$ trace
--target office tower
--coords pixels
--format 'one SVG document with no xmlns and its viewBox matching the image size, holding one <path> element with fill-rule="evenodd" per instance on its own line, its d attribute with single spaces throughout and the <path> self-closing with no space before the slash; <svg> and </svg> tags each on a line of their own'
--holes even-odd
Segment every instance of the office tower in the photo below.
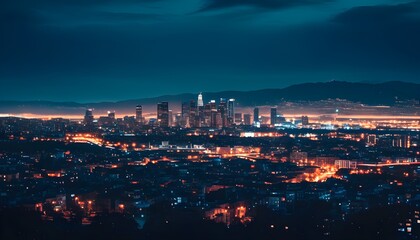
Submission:
<svg viewBox="0 0 420 240">
<path fill-rule="evenodd" d="M 218 111 L 215 109 L 211 109 L 211 120 L 210 127 L 215 128 L 217 128 L 217 117 Z"/>
<path fill-rule="evenodd" d="M 234 121 L 236 125 L 240 125 L 242 122 L 242 113 L 235 113 L 234 116 Z"/>
<path fill-rule="evenodd" d="M 222 122 L 222 126 L 225 127 L 228 125 L 227 122 L 227 103 L 225 98 L 220 98 L 220 100 L 218 108 L 218 112 L 220 113 Z"/>
<path fill-rule="evenodd" d="M 173 125 L 173 114 L 172 110 L 169 110 L 168 115 L 168 124 L 171 128 Z"/>
<path fill-rule="evenodd" d="M 116 120 L 115 119 L 115 111 L 111 112 L 112 111 L 108 111 L 107 114 L 108 114 L 108 118 L 112 121 Z"/>
<path fill-rule="evenodd" d="M 227 121 L 229 126 L 233 124 L 235 121 L 235 99 L 230 99 L 228 100 L 227 113 Z"/>
<path fill-rule="evenodd" d="M 211 104 L 209 103 L 204 106 L 204 116 L 203 125 L 209 127 L 211 124 L 211 113 L 212 109 L 211 108 Z"/>
<path fill-rule="evenodd" d="M 235 99 L 229 99 L 228 102 L 228 117 L 233 118 L 234 118 L 235 114 Z"/>
<path fill-rule="evenodd" d="M 202 93 L 201 92 L 198 96 L 197 105 L 197 110 L 196 123 L 196 127 L 200 127 L 205 125 L 205 121 L 204 106 Z"/>
<path fill-rule="evenodd" d="M 205 106 L 198 106 L 198 121 L 200 126 L 199 127 L 205 126 L 206 125 L 205 120 Z"/>
<path fill-rule="evenodd" d="M 93 109 L 87 109 L 85 113 L 84 120 L 85 125 L 91 126 L 92 125 L 93 125 L 94 116 L 93 115 Z"/>
<path fill-rule="evenodd" d="M 244 125 L 251 125 L 251 114 L 244 114 Z"/>
<path fill-rule="evenodd" d="M 309 120 L 308 116 L 302 116 L 302 120 L 301 118 L 302 122 L 302 125 L 309 125 Z"/>
<path fill-rule="evenodd" d="M 190 107 L 190 103 L 188 102 L 184 102 L 182 103 L 181 114 L 181 124 L 179 124 L 183 127 L 189 127 L 189 121 Z"/>
<path fill-rule="evenodd" d="M 198 96 L 197 105 L 199 107 L 203 107 L 204 106 L 202 94 L 201 92 Z"/>
<path fill-rule="evenodd" d="M 223 122 L 224 120 L 222 116 L 221 112 L 217 112 L 216 115 L 216 128 L 219 128 L 224 127 L 224 122 Z"/>
<path fill-rule="evenodd" d="M 260 122 L 259 121 L 259 108 L 254 108 L 254 123 Z"/>
<path fill-rule="evenodd" d="M 182 124 L 182 115 L 181 113 L 177 113 L 175 116 L 175 125 L 179 127 L 183 127 Z"/>
<path fill-rule="evenodd" d="M 142 111 L 142 107 L 141 105 L 137 105 L 136 108 L 136 121 L 137 123 L 141 123 L 143 122 Z"/>
<path fill-rule="evenodd" d="M 189 123 L 190 127 L 197 127 L 196 122 L 197 110 L 197 106 L 195 101 L 193 100 L 190 101 L 189 114 Z"/>
<path fill-rule="evenodd" d="M 275 107 L 271 108 L 270 113 L 270 123 L 273 127 L 277 122 L 277 109 L 278 108 Z"/>
<path fill-rule="evenodd" d="M 217 109 L 216 105 L 216 101 L 214 100 L 212 100 L 209 102 L 211 109 Z"/>
<path fill-rule="evenodd" d="M 168 127 L 169 125 L 169 111 L 168 102 L 159 102 L 157 106 L 157 117 L 158 123 L 160 127 Z"/>
</svg>

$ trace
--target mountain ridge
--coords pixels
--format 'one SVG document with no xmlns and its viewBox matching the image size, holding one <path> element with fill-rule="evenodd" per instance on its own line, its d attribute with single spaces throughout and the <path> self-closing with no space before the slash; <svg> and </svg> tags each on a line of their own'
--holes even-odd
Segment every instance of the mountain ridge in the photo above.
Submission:
<svg viewBox="0 0 420 240">
<path fill-rule="evenodd" d="M 330 99 L 346 99 L 350 101 L 374 105 L 392 105 L 396 98 L 401 99 L 418 99 L 420 95 L 420 84 L 407 82 L 396 81 L 392 81 L 380 83 L 371 83 L 336 81 L 331 81 L 327 82 L 321 82 L 305 83 L 293 85 L 283 88 L 271 88 L 248 91 L 235 91 L 203 92 L 205 103 L 213 99 L 218 100 L 222 97 L 236 99 L 238 107 L 249 107 L 265 105 L 276 105 L 283 101 L 316 101 Z M 155 109 L 157 103 L 163 101 L 168 101 L 172 109 L 179 110 L 181 102 L 188 101 L 192 99 L 196 100 L 198 94 L 188 93 L 165 95 L 154 97 L 124 100 L 112 102 L 113 101 L 86 103 L 46 101 L 0 101 L 0 113 L 19 114 L 19 113 L 48 114 L 79 114 L 87 108 L 93 108 L 99 112 L 103 112 L 107 110 L 115 110 L 120 112 L 131 111 L 139 104 L 144 106 L 145 110 L 151 109 Z"/>
</svg>

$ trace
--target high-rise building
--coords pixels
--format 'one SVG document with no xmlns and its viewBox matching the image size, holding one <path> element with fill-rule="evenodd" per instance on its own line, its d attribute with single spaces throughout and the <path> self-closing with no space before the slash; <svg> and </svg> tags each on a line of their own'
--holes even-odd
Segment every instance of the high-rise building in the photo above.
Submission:
<svg viewBox="0 0 420 240">
<path fill-rule="evenodd" d="M 216 101 L 214 100 L 212 100 L 208 103 L 210 104 L 210 108 L 213 109 L 217 109 L 216 105 Z"/>
<path fill-rule="evenodd" d="M 233 118 L 234 118 L 235 114 L 235 99 L 229 99 L 228 102 L 228 117 Z"/>
<path fill-rule="evenodd" d="M 308 116 L 302 116 L 302 120 L 301 118 L 302 122 L 302 126 L 303 125 L 306 126 L 304 125 L 309 125 L 309 120 Z"/>
<path fill-rule="evenodd" d="M 209 127 L 211 124 L 211 113 L 212 109 L 211 108 L 211 104 L 209 103 L 204 106 L 204 111 L 203 115 L 204 115 L 203 125 Z"/>
<path fill-rule="evenodd" d="M 202 93 L 201 92 L 198 96 L 197 105 L 197 110 L 196 123 L 196 127 L 200 127 L 205 125 L 205 112 L 204 114 L 205 109 L 203 99 Z"/>
<path fill-rule="evenodd" d="M 189 123 L 190 127 L 198 127 L 196 123 L 197 123 L 197 118 L 196 120 L 197 114 L 197 106 L 195 101 L 193 100 L 190 101 L 189 116 Z"/>
<path fill-rule="evenodd" d="M 182 103 L 181 114 L 181 121 L 180 125 L 183 127 L 189 127 L 189 123 L 190 107 L 190 103 L 188 102 L 184 102 Z"/>
<path fill-rule="evenodd" d="M 138 123 L 142 123 L 143 121 L 142 111 L 142 107 L 141 105 L 137 105 L 136 108 L 136 122 Z"/>
<path fill-rule="evenodd" d="M 225 98 L 220 98 L 220 100 L 218 108 L 218 112 L 220 113 L 221 117 L 222 127 L 226 127 L 228 125 L 227 118 L 228 118 L 227 111 L 227 103 Z"/>
<path fill-rule="evenodd" d="M 175 116 L 175 122 L 176 126 L 180 127 L 184 127 L 182 125 L 182 115 L 181 113 L 177 113 Z"/>
<path fill-rule="evenodd" d="M 204 106 L 202 93 L 201 92 L 198 96 L 197 105 L 199 107 L 203 107 Z"/>
<path fill-rule="evenodd" d="M 93 109 L 86 109 L 85 115 L 84 117 L 84 121 L 85 125 L 89 126 L 93 125 L 94 118 L 93 113 Z"/>
<path fill-rule="evenodd" d="M 168 124 L 171 128 L 173 125 L 173 114 L 172 110 L 169 110 L 168 115 Z"/>
<path fill-rule="evenodd" d="M 115 111 L 108 111 L 107 114 L 108 114 L 108 118 L 113 121 L 114 119 L 115 121 Z"/>
<path fill-rule="evenodd" d="M 228 102 L 227 117 L 228 121 L 228 125 L 232 125 L 235 121 L 235 99 L 229 99 Z"/>
<path fill-rule="evenodd" d="M 168 102 L 161 102 L 157 104 L 157 117 L 158 123 L 160 127 L 168 127 L 169 125 L 169 109 Z"/>
<path fill-rule="evenodd" d="M 272 107 L 270 111 L 270 123 L 273 127 L 277 122 L 277 109 L 276 107 Z"/>
<path fill-rule="evenodd" d="M 251 114 L 244 114 L 244 125 L 249 125 L 247 126 L 251 125 Z"/>
<path fill-rule="evenodd" d="M 235 113 L 234 116 L 235 114 L 234 121 L 237 126 L 238 125 L 242 123 L 242 113 Z"/>
<path fill-rule="evenodd" d="M 257 108 L 254 108 L 254 123 L 258 123 L 259 121 L 259 108 L 255 107 Z"/>
<path fill-rule="evenodd" d="M 210 127 L 215 128 L 219 127 L 217 125 L 217 119 L 218 111 L 215 109 L 211 109 L 211 120 Z"/>
</svg>

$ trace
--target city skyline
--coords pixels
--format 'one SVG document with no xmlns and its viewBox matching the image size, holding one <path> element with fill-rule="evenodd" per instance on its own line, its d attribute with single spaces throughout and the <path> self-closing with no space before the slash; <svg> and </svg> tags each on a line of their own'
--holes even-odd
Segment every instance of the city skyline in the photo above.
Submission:
<svg viewBox="0 0 420 240">
<path fill-rule="evenodd" d="M 167 0 L 155 1 L 66 1 L 60 2 L 45 0 L 35 4 L 27 0 L 19 3 L 4 0 L 0 5 L 2 21 L 0 32 L 2 36 L 0 46 L 0 80 L 9 89 L 0 96 L 0 100 L 44 100 L 89 102 L 131 99 L 140 95 L 145 97 L 186 92 L 237 90 L 250 90 L 268 88 L 279 88 L 303 82 L 328 81 L 332 79 L 355 82 L 366 81 L 371 82 L 399 80 L 419 83 L 419 48 L 420 34 L 419 1 L 371 0 L 367 1 L 333 0 L 264 0 L 260 1 L 240 0 L 213 1 L 207 0 L 179 1 L 175 3 Z"/>
</svg>

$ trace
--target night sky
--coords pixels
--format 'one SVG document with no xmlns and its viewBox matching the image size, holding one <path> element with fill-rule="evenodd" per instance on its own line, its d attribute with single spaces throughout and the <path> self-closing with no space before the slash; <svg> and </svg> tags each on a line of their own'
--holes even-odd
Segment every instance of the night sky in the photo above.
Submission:
<svg viewBox="0 0 420 240">
<path fill-rule="evenodd" d="M 0 100 L 44 100 L 85 102 L 89 101 L 120 100 L 190 92 L 230 90 L 251 90 L 267 88 L 279 88 L 298 83 L 335 80 L 349 81 L 378 82 L 395 80 L 416 82 L 420 83 L 420 1 L 384 0 L 36 0 L 2 0 L 0 4 L 0 77 L 1 89 Z"/>
</svg>

